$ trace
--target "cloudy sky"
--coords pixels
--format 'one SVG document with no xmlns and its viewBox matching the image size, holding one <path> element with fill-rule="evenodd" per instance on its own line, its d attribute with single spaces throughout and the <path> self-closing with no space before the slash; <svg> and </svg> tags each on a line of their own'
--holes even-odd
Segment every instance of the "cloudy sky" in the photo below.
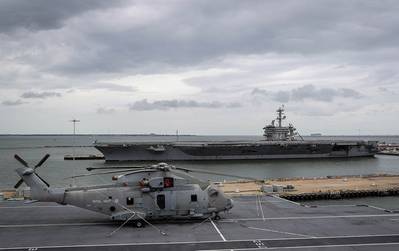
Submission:
<svg viewBox="0 0 399 251">
<path fill-rule="evenodd" d="M 399 1 L 305 0 L 248 1 L 220 0 L 183 1 L 36 0 L 0 0 L 0 133 L 70 133 L 72 126 L 69 120 L 76 118 L 81 120 L 77 131 L 81 133 L 174 133 L 177 128 L 182 133 L 236 135 L 260 135 L 264 125 L 274 118 L 274 111 L 282 104 L 286 106 L 288 120 L 294 124 L 302 134 L 317 132 L 328 134 L 399 134 Z"/>
</svg>

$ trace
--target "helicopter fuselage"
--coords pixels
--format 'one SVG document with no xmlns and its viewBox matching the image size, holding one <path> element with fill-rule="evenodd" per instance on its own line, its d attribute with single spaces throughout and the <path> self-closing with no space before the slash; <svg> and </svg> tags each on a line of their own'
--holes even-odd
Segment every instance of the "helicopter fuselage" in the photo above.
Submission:
<svg viewBox="0 0 399 251">
<path fill-rule="evenodd" d="M 223 192 L 215 185 L 209 184 L 205 187 L 192 181 L 190 177 L 181 172 L 176 171 L 172 172 L 167 169 L 154 169 L 135 171 L 123 175 L 113 176 L 113 184 L 84 187 L 58 188 L 51 188 L 45 185 L 39 176 L 27 168 L 20 168 L 16 170 L 21 177 L 31 188 L 32 199 L 40 201 L 51 201 L 63 204 L 71 205 L 104 214 L 109 216 L 114 220 L 167 219 L 191 219 L 206 218 L 212 216 L 216 216 L 221 212 L 229 210 L 233 207 L 232 200 L 225 196 Z"/>
</svg>

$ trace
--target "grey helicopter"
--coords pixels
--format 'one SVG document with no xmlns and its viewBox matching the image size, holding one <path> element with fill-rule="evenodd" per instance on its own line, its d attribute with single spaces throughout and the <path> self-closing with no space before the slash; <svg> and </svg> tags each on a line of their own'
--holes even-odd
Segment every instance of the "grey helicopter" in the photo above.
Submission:
<svg viewBox="0 0 399 251">
<path fill-rule="evenodd" d="M 194 169 L 189 169 L 161 163 L 148 166 L 139 166 L 123 167 L 119 170 L 105 171 L 89 174 L 77 175 L 69 178 L 75 178 L 84 176 L 123 173 L 112 177 L 112 183 L 108 184 L 76 187 L 54 188 L 36 173 L 36 169 L 41 166 L 51 156 L 47 153 L 32 169 L 27 162 L 17 155 L 13 156 L 24 166 L 15 170 L 21 178 L 15 185 L 16 190 L 23 182 L 31 188 L 31 200 L 43 202 L 54 202 L 64 205 L 71 205 L 103 214 L 116 221 L 124 221 L 123 225 L 129 221 L 133 222 L 136 227 L 141 227 L 153 220 L 169 220 L 184 219 L 189 220 L 212 219 L 219 220 L 221 213 L 227 212 L 233 208 L 233 200 L 225 195 L 217 185 L 198 179 L 188 173 L 204 173 L 208 174 L 230 176 L 243 179 L 252 179 L 252 178 Z M 114 169 L 122 167 L 93 167 L 86 170 L 91 171 L 97 169 Z"/>
</svg>

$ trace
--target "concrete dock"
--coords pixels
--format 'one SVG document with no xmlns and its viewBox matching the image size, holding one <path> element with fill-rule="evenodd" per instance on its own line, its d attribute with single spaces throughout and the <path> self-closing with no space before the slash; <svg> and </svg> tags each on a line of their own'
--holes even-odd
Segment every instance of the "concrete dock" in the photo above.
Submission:
<svg viewBox="0 0 399 251">
<path fill-rule="evenodd" d="M 0 203 L 0 250 L 10 249 L 19 250 L 121 250 L 251 250 L 260 250 L 264 249 L 279 250 L 377 250 L 399 250 L 399 214 L 386 212 L 382 208 L 355 205 L 308 207 L 273 196 L 247 196 L 235 198 L 235 207 L 219 221 L 193 222 L 153 222 L 156 229 L 150 226 L 143 228 L 135 228 L 131 226 L 126 226 L 111 236 L 108 235 L 121 224 L 111 221 L 105 216 L 70 206 L 63 206 L 51 203 L 43 203 L 25 204 L 20 201 L 4 201 Z M 164 231 L 167 235 L 161 235 L 157 229 Z"/>
<path fill-rule="evenodd" d="M 75 155 L 77 156 L 71 155 L 64 155 L 64 160 L 93 160 L 104 159 L 104 156 L 100 155 L 96 155 L 90 154 L 92 155 Z"/>
<path fill-rule="evenodd" d="M 257 181 L 237 181 L 227 182 L 220 184 L 225 193 L 232 195 L 251 195 L 262 194 L 266 190 L 271 191 L 275 188 L 274 192 L 282 197 L 289 198 L 293 200 L 321 199 L 343 198 L 377 196 L 394 196 L 399 195 L 399 175 L 380 174 L 380 175 L 346 176 L 325 177 L 311 178 L 298 178 L 280 179 Z"/>
</svg>

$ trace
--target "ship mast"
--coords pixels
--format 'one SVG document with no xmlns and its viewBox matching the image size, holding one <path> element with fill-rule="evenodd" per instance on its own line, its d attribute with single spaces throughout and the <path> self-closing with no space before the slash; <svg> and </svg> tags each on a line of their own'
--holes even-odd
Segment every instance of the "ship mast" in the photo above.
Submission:
<svg viewBox="0 0 399 251">
<path fill-rule="evenodd" d="M 278 127 L 282 127 L 282 120 L 283 120 L 287 117 L 284 114 L 284 105 L 283 105 L 277 109 L 277 113 L 278 115 L 276 119 L 278 120 Z"/>
</svg>

